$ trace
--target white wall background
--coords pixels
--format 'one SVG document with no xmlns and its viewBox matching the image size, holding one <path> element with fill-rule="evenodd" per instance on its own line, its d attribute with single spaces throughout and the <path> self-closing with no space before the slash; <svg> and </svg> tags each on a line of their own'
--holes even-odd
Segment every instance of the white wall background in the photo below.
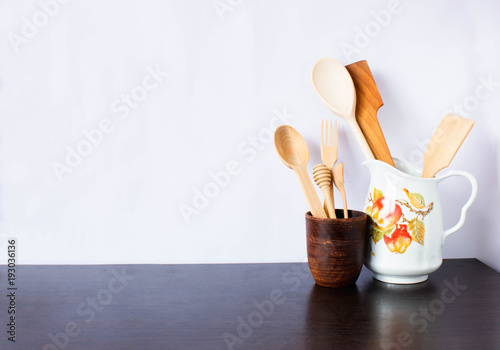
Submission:
<svg viewBox="0 0 500 350">
<path fill-rule="evenodd" d="M 0 233 L 18 238 L 21 264 L 126 263 L 197 263 L 306 261 L 304 214 L 307 208 L 294 174 L 278 160 L 268 127 L 279 113 L 306 138 L 311 154 L 309 170 L 319 161 L 319 131 L 321 118 L 337 118 L 318 100 L 309 77 L 315 60 L 331 55 L 345 64 L 367 59 L 385 104 L 378 113 L 392 155 L 418 162 L 426 142 L 447 110 L 475 120 L 476 124 L 449 168 L 469 171 L 477 177 L 480 187 L 478 197 L 469 212 L 465 226 L 448 239 L 443 249 L 444 257 L 476 257 L 500 271 L 498 216 L 500 209 L 500 44 L 499 2 L 493 1 L 403 1 L 393 7 L 393 1 L 220 1 L 218 14 L 212 1 L 72 1 L 56 6 L 49 0 L 0 1 Z M 369 179 L 368 170 L 362 167 L 363 156 L 346 124 L 339 119 L 339 160 L 344 162 L 349 207 L 362 209 Z M 201 190 L 212 181 L 210 173 L 223 171 L 229 162 L 237 162 L 239 173 L 202 209 L 185 220 L 179 209 L 181 205 L 192 206 L 196 190 Z M 471 190 L 464 180 L 449 180 L 441 186 L 445 227 L 453 226 Z M 97 128 L 102 122 L 109 132 L 79 163 L 65 164 L 69 148 L 83 147 L 84 131 Z M 169 76 L 146 81 L 151 91 L 140 88 L 150 69 L 168 72 Z M 141 101 L 127 108 L 121 98 L 133 91 Z M 59 182 L 53 167 L 56 162 L 69 166 Z M 371 35 L 362 43 L 359 30 Z M 43 16 L 43 3 L 52 16 Z M 393 9 L 390 19 L 381 15 Z M 375 26 L 377 13 L 383 24 Z"/>
</svg>

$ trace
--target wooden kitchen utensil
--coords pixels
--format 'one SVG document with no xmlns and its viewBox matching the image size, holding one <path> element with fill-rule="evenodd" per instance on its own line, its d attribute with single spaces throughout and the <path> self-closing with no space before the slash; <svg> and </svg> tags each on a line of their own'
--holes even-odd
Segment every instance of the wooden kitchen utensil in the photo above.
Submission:
<svg viewBox="0 0 500 350">
<path fill-rule="evenodd" d="M 332 183 L 332 173 L 325 164 L 319 164 L 313 167 L 313 176 L 314 180 L 323 193 L 325 200 L 325 208 L 328 218 L 336 218 L 334 205 L 333 200 L 331 193 L 332 187 L 331 189 Z"/>
<path fill-rule="evenodd" d="M 448 166 L 470 131 L 474 124 L 474 121 L 448 113 L 441 121 L 425 150 L 423 157 L 423 167 L 422 178 L 432 178 L 439 171 Z"/>
<path fill-rule="evenodd" d="M 335 120 L 335 133 L 333 133 L 332 121 L 328 126 L 328 122 L 325 123 L 327 125 L 324 129 L 324 122 L 322 120 L 321 129 L 321 158 L 324 164 L 330 173 L 330 193 L 329 197 L 331 198 L 332 207 L 335 208 L 334 199 L 332 180 L 333 176 L 332 174 L 333 168 L 337 160 L 338 152 L 337 122 Z M 327 214 L 331 218 L 336 218 L 335 210 Z M 326 197 L 325 198 L 325 203 L 324 207 L 326 212 L 327 208 Z"/>
<path fill-rule="evenodd" d="M 308 204 L 310 210 L 313 216 L 321 218 L 328 218 L 323 208 L 307 172 L 307 163 L 309 159 L 309 153 L 307 145 L 305 141 L 299 133 L 293 128 L 287 125 L 282 125 L 275 130 L 275 147 L 281 159 L 285 165 L 295 171 Z"/>
<path fill-rule="evenodd" d="M 357 140 L 367 160 L 368 159 L 374 159 L 372 152 L 364 137 L 362 132 L 356 120 L 355 114 L 356 100 L 356 93 L 352 78 L 346 68 L 338 61 L 332 58 L 326 57 L 316 62 L 313 68 L 312 77 L 314 87 L 320 98 L 327 107 L 333 112 L 347 121 Z"/>
<path fill-rule="evenodd" d="M 382 100 L 369 67 L 366 61 L 363 60 L 346 66 L 346 67 L 353 81 L 356 91 L 356 119 L 361 130 L 375 158 L 391 165 L 395 166 L 377 118 L 377 111 L 383 104 Z"/>
<path fill-rule="evenodd" d="M 337 121 L 335 121 L 335 133 L 333 133 L 333 128 L 331 120 L 329 125 L 327 121 L 324 129 L 324 123 L 322 120 L 321 129 L 321 158 L 326 167 L 332 171 L 338 157 L 338 149 L 337 126 Z"/>
<path fill-rule="evenodd" d="M 333 171 L 333 181 L 335 185 L 341 194 L 343 203 L 344 214 L 344 218 L 348 218 L 348 213 L 346 195 L 344 186 L 343 169 L 343 162 L 339 162 L 335 167 Z"/>
</svg>

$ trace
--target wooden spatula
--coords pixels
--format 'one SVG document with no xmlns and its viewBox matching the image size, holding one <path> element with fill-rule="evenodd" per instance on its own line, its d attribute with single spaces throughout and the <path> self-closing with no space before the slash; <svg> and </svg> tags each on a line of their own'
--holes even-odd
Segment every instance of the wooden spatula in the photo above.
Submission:
<svg viewBox="0 0 500 350">
<path fill-rule="evenodd" d="M 344 218 L 348 218 L 348 209 L 344 184 L 343 167 L 343 162 L 341 162 L 336 164 L 334 169 L 333 172 L 333 180 L 334 184 L 337 188 L 341 194 L 342 200 L 343 202 Z"/>
<path fill-rule="evenodd" d="M 351 76 L 356 90 L 356 119 L 367 142 L 375 158 L 394 166 L 394 163 L 383 134 L 377 118 L 377 111 L 383 104 L 382 100 L 366 60 L 363 60 L 346 66 L 346 68 Z"/>
<path fill-rule="evenodd" d="M 423 169 L 422 178 L 433 178 L 437 172 L 448 166 L 470 131 L 474 124 L 474 121 L 448 113 L 445 116 L 440 123 L 427 146 L 423 156 Z"/>
</svg>

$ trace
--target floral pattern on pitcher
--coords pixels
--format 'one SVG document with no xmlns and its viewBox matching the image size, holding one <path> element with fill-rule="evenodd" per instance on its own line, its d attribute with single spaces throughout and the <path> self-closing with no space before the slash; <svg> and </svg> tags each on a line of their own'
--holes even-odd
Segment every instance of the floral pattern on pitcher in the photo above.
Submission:
<svg viewBox="0 0 500 350">
<path fill-rule="evenodd" d="M 375 189 L 370 193 L 365 211 L 371 218 L 370 235 L 375 245 L 382 239 L 390 251 L 394 253 L 403 254 L 412 242 L 416 242 L 424 247 L 425 229 L 424 218 L 433 210 L 433 202 L 426 206 L 424 197 L 418 193 L 411 193 L 408 189 L 404 188 L 401 190 L 406 194 L 406 198 L 396 199 L 384 196 L 382 191 Z"/>
</svg>

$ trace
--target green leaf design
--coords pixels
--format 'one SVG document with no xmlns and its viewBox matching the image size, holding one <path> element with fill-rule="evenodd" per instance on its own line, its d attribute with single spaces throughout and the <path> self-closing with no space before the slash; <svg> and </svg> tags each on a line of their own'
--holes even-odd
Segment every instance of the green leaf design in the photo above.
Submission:
<svg viewBox="0 0 500 350">
<path fill-rule="evenodd" d="M 419 218 L 415 218 L 410 221 L 410 222 L 408 226 L 409 229 L 413 240 L 414 241 L 422 245 L 423 247 L 424 243 L 425 231 L 425 227 L 424 222 L 418 219 Z"/>
<path fill-rule="evenodd" d="M 371 206 L 367 206 L 365 210 L 366 214 L 369 216 L 371 216 L 372 212 L 372 208 Z"/>
<path fill-rule="evenodd" d="M 406 189 L 403 189 L 407 196 L 410 201 L 411 205 L 417 209 L 421 209 L 425 208 L 425 202 L 424 198 L 421 194 L 417 193 L 408 193 L 410 192 Z"/>
<path fill-rule="evenodd" d="M 383 197 L 383 193 L 382 191 L 375 188 L 374 189 L 373 201 L 376 202 L 378 199 Z"/>
<path fill-rule="evenodd" d="M 393 233 L 396 227 L 395 225 L 391 226 L 389 228 L 385 230 L 381 230 L 375 226 L 372 226 L 372 230 L 371 231 L 373 240 L 375 244 L 382 239 L 384 235 L 388 235 L 389 236 Z"/>
<path fill-rule="evenodd" d="M 417 201 L 413 200 L 411 201 L 413 205 L 419 209 L 423 209 L 422 208 L 425 207 L 425 202 L 424 198 L 421 194 L 417 193 L 412 193 L 413 196 L 416 200 Z M 421 207 L 420 206 L 421 204 Z"/>
</svg>

